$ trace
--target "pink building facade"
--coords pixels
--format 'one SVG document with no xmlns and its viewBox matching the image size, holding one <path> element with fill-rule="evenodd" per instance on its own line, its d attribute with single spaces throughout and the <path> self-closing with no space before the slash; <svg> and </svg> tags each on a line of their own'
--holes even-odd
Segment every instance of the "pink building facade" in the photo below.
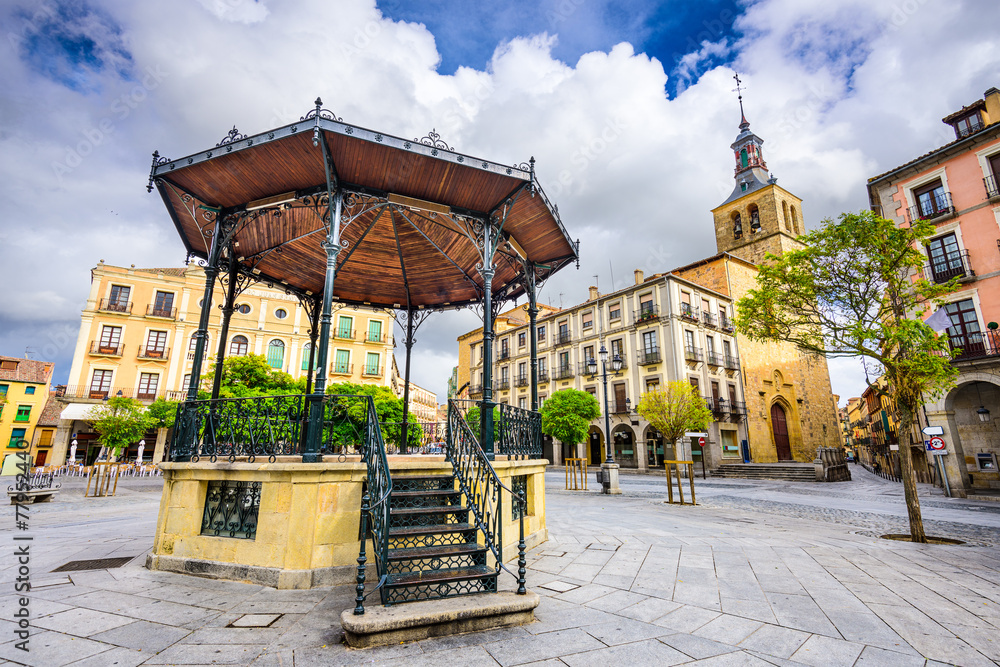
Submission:
<svg viewBox="0 0 1000 667">
<path fill-rule="evenodd" d="M 872 209 L 901 226 L 915 219 L 932 219 L 936 232 L 923 250 L 927 259 L 923 269 L 926 279 L 940 283 L 959 277 L 960 287 L 946 299 L 952 325 L 947 331 L 952 348 L 959 351 L 953 361 L 960 373 L 955 387 L 940 397 L 927 396 L 919 426 L 942 426 L 948 453 L 941 458 L 951 496 L 965 497 L 982 489 L 1000 489 L 997 459 L 1000 454 L 1000 313 L 1000 117 L 1000 90 L 989 88 L 983 98 L 942 119 L 955 130 L 955 140 L 867 182 Z M 914 458 L 936 468 L 934 456 L 926 452 L 923 441 L 929 438 L 914 428 Z M 901 447 L 908 440 L 900 431 Z"/>
</svg>

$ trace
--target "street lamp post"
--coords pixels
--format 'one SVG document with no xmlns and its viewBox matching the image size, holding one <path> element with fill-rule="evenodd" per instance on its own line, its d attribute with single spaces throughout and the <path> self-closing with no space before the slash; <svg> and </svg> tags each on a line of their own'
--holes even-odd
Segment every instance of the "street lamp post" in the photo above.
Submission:
<svg viewBox="0 0 1000 667">
<path fill-rule="evenodd" d="M 598 353 L 601 361 L 601 372 L 604 394 L 603 398 L 604 402 L 605 437 L 606 460 L 602 465 L 602 493 L 614 495 L 621 494 L 618 482 L 618 466 L 614 461 L 611 448 L 610 415 L 608 395 L 608 375 L 607 370 L 608 352 L 603 343 Z M 619 377 L 623 362 L 617 353 L 612 359 L 612 368 L 615 377 Z M 591 381 L 597 377 L 597 359 L 591 358 L 587 361 L 587 365 Z"/>
</svg>

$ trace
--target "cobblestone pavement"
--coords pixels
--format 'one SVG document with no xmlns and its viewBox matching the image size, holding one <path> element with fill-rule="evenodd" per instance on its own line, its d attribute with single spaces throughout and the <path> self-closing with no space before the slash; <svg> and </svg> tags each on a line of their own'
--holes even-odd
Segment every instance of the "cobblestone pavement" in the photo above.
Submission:
<svg viewBox="0 0 1000 667">
<path fill-rule="evenodd" d="M 543 596 L 534 623 L 526 626 L 365 650 L 350 650 L 340 642 L 339 612 L 354 605 L 351 587 L 290 591 L 148 571 L 141 566 L 152 541 L 159 501 L 159 480 L 125 480 L 116 498 L 84 500 L 78 480 L 69 480 L 57 501 L 31 508 L 29 531 L 15 531 L 12 507 L 0 510 L 5 549 L 14 552 L 14 535 L 31 535 L 30 653 L 14 647 L 17 564 L 11 556 L 0 562 L 0 660 L 42 666 L 216 664 L 303 667 L 314 665 L 601 665 L 781 665 L 1000 665 L 1000 555 L 995 547 L 919 545 L 878 539 L 864 533 L 882 529 L 864 521 L 896 522 L 902 501 L 892 483 L 855 474 L 855 482 L 834 485 L 698 480 L 699 506 L 664 505 L 665 480 L 622 475 L 623 497 L 563 491 L 561 472 L 549 478 L 547 512 L 550 540 L 529 553 L 529 586 Z M 997 513 L 969 502 L 931 497 L 924 509 L 933 532 L 954 525 L 970 531 L 987 520 L 983 530 L 996 530 Z M 134 555 L 120 568 L 62 574 L 51 571 L 70 560 Z M 251 613 L 276 616 L 266 628 L 228 627 Z"/>
</svg>

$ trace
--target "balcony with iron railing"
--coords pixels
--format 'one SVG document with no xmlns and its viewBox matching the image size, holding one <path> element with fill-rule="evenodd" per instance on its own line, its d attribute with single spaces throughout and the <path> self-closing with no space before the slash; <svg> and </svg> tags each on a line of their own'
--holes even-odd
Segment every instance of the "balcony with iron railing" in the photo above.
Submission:
<svg viewBox="0 0 1000 667">
<path fill-rule="evenodd" d="M 131 387 L 113 387 L 101 388 L 101 386 L 87 385 L 68 385 L 56 387 L 55 396 L 74 399 L 105 399 L 113 397 L 118 397 L 135 398 L 135 388 Z"/>
<path fill-rule="evenodd" d="M 661 362 L 660 348 L 656 347 L 637 351 L 637 361 L 640 366 L 655 364 Z"/>
<path fill-rule="evenodd" d="M 499 351 L 498 356 L 498 361 L 502 361 L 510 358 L 511 354 L 509 348 L 504 347 Z"/>
<path fill-rule="evenodd" d="M 376 377 L 381 378 L 384 374 L 384 367 L 365 366 L 362 373 L 362 377 Z"/>
<path fill-rule="evenodd" d="M 713 367 L 720 367 L 724 366 L 724 358 L 722 354 L 715 352 L 708 352 L 706 356 L 707 361 L 709 365 Z"/>
<path fill-rule="evenodd" d="M 503 391 L 510 389 L 510 382 L 508 378 L 501 378 L 497 383 L 498 390 Z"/>
<path fill-rule="evenodd" d="M 101 299 L 98 309 L 100 311 L 126 314 L 130 314 L 132 309 L 132 302 L 128 302 L 119 300 Z"/>
<path fill-rule="evenodd" d="M 985 188 L 987 193 L 987 198 L 992 201 L 992 200 L 1000 198 L 1000 186 L 998 186 L 998 180 L 997 175 L 993 174 L 993 175 L 988 176 L 983 179 Z"/>
<path fill-rule="evenodd" d="M 622 415 L 631 413 L 631 403 L 626 399 L 622 399 L 620 402 L 617 397 L 610 403 L 611 414 Z"/>
<path fill-rule="evenodd" d="M 387 339 L 387 334 L 383 333 L 374 334 L 370 331 L 366 332 L 364 342 L 374 344 L 385 344 Z"/>
<path fill-rule="evenodd" d="M 538 369 L 537 374 L 538 382 L 540 383 L 549 381 L 549 374 L 547 369 Z"/>
<path fill-rule="evenodd" d="M 94 340 L 90 345 L 89 354 L 97 356 L 109 356 L 118 357 L 122 356 L 124 345 L 120 343 L 112 343 Z"/>
<path fill-rule="evenodd" d="M 634 312 L 635 322 L 638 326 L 638 324 L 650 323 L 658 319 L 658 307 L 654 304 L 644 304 L 639 310 Z"/>
<path fill-rule="evenodd" d="M 979 117 L 972 117 L 967 119 L 967 123 L 964 124 L 960 122 L 955 125 L 955 129 L 959 139 L 963 139 L 971 135 L 980 131 L 984 128 L 982 121 Z"/>
<path fill-rule="evenodd" d="M 700 319 L 700 309 L 687 303 L 680 303 L 680 314 L 681 318 L 692 322 L 698 322 Z"/>
<path fill-rule="evenodd" d="M 153 304 L 147 305 L 146 316 L 150 317 L 166 319 L 170 319 L 172 320 L 176 318 L 177 308 L 167 308 Z"/>
<path fill-rule="evenodd" d="M 734 326 L 731 320 L 724 313 L 720 313 L 719 317 L 720 321 L 719 325 L 722 330 L 728 332 L 734 331 Z"/>
<path fill-rule="evenodd" d="M 516 387 L 524 387 L 529 385 L 530 381 L 530 375 L 524 374 L 516 375 L 514 379 L 514 383 Z"/>
<path fill-rule="evenodd" d="M 566 344 L 572 342 L 572 336 L 570 331 L 566 330 L 564 331 L 559 331 L 554 334 L 554 344 L 559 345 Z"/>
<path fill-rule="evenodd" d="M 356 330 L 352 330 L 336 328 L 334 332 L 334 336 L 336 339 L 347 340 L 356 340 Z"/>
<path fill-rule="evenodd" d="M 944 191 L 939 191 L 931 195 L 930 199 L 923 204 L 918 203 L 908 209 L 909 219 L 911 222 L 917 220 L 932 220 L 955 213 L 950 192 Z"/>
<path fill-rule="evenodd" d="M 726 399 L 722 398 L 704 397 L 707 406 L 710 411 L 712 411 L 716 421 L 721 421 L 729 414 L 730 408 Z"/>
<path fill-rule="evenodd" d="M 924 272 L 927 280 L 939 284 L 947 282 L 954 278 L 971 278 L 976 275 L 972 269 L 967 249 L 949 253 L 939 258 L 935 258 L 924 267 Z"/>
<path fill-rule="evenodd" d="M 734 422 L 738 422 L 746 418 L 748 415 L 745 402 L 730 402 L 729 409 L 729 413 L 730 421 Z"/>
<path fill-rule="evenodd" d="M 952 358 L 953 362 L 1000 356 L 1000 332 L 996 330 L 988 330 L 983 332 L 956 335 L 950 336 L 949 341 L 951 349 L 955 353 Z"/>
<path fill-rule="evenodd" d="M 471 384 L 469 390 L 470 396 L 481 396 L 483 393 L 483 384 Z"/>
<path fill-rule="evenodd" d="M 158 347 L 140 346 L 138 351 L 137 358 L 151 360 L 167 360 L 169 357 L 169 348 L 163 347 Z"/>
<path fill-rule="evenodd" d="M 353 375 L 353 364 L 347 363 L 341 363 L 333 362 L 330 368 L 331 375 Z"/>
<path fill-rule="evenodd" d="M 701 315 L 702 323 L 706 326 L 713 328 L 717 328 L 718 324 L 718 320 L 716 315 L 707 311 L 702 311 Z"/>
<path fill-rule="evenodd" d="M 553 380 L 559 380 L 573 378 L 575 374 L 574 369 L 571 365 L 565 365 L 563 366 L 559 366 L 553 369 Z"/>
<path fill-rule="evenodd" d="M 731 371 L 735 371 L 739 369 L 739 361 L 737 357 L 730 355 L 725 355 L 724 360 L 724 365 L 727 370 Z"/>
<path fill-rule="evenodd" d="M 690 346 L 685 346 L 685 360 L 691 362 L 701 362 L 704 358 L 703 350 L 701 348 Z"/>
</svg>

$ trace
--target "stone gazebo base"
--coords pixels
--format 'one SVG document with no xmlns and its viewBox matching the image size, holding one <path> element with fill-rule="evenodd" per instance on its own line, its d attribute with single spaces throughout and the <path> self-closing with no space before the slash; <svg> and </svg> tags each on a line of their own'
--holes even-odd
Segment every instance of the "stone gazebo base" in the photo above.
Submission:
<svg viewBox="0 0 1000 667">
<path fill-rule="evenodd" d="M 280 589 L 300 589 L 356 583 L 362 491 L 367 469 L 358 456 L 348 456 L 342 461 L 332 456 L 320 463 L 301 463 L 301 458 L 289 456 L 276 461 L 172 463 L 160 464 L 165 479 L 152 554 L 147 557 L 148 569 L 259 584 Z M 544 485 L 545 459 L 507 461 L 500 457 L 493 464 L 502 483 L 511 489 L 515 477 L 522 477 L 527 493 L 525 539 L 528 550 L 547 540 Z M 451 474 L 454 468 L 441 456 L 390 456 L 389 461 L 391 476 Z M 510 495 L 504 494 L 503 561 L 517 558 L 518 524 L 510 507 Z M 369 579 L 375 576 L 374 551 L 369 543 Z"/>
</svg>

